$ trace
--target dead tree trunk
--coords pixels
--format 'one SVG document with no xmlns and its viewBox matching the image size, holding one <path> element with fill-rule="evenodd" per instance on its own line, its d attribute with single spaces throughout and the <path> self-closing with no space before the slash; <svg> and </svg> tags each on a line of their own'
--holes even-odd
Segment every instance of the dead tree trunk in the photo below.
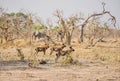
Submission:
<svg viewBox="0 0 120 81">
<path fill-rule="evenodd" d="M 81 29 L 81 33 L 79 43 L 82 42 L 83 42 L 83 38 L 84 32 L 84 25 L 82 25 Z"/>
<path fill-rule="evenodd" d="M 83 26 L 81 28 L 81 32 L 79 42 L 83 42 L 84 40 L 83 41 L 84 35 L 84 28 L 89 22 L 92 18 L 102 16 L 106 14 L 108 14 L 110 16 L 109 20 L 111 20 L 114 27 L 115 27 L 116 22 L 116 18 L 108 11 L 106 11 L 104 7 L 105 7 L 105 3 L 102 3 L 103 7 L 103 11 L 100 13 L 96 13 L 92 14 L 85 20 L 81 26 Z"/>
<path fill-rule="evenodd" d="M 71 36 L 69 32 L 67 32 L 66 35 L 66 43 L 67 45 L 71 45 Z"/>
<path fill-rule="evenodd" d="M 73 31 L 77 24 L 77 21 L 81 20 L 80 19 L 77 15 L 71 16 L 67 19 L 65 19 L 62 15 L 60 11 L 56 11 L 56 13 L 54 15 L 58 17 L 59 21 L 58 19 L 59 24 L 58 22 L 59 27 L 61 27 L 62 35 L 62 41 L 64 37 L 65 41 L 65 42 L 67 45 L 71 45 L 71 42 Z"/>
</svg>

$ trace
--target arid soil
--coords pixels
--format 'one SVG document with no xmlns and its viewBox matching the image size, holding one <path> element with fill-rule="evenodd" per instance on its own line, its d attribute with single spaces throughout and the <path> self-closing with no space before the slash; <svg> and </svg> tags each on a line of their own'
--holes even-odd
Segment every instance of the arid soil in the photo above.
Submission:
<svg viewBox="0 0 120 81">
<path fill-rule="evenodd" d="M 76 63 L 74 64 L 65 64 L 64 61 L 64 57 L 61 57 L 56 64 L 54 60 L 55 58 L 55 52 L 51 57 L 49 54 L 49 48 L 48 50 L 45 56 L 41 51 L 39 54 L 38 54 L 36 59 L 42 60 L 41 59 L 47 60 L 47 64 L 37 64 L 39 65 L 35 68 L 32 68 L 28 67 L 28 62 L 31 57 L 32 56 L 30 52 L 34 53 L 34 50 L 31 51 L 31 49 L 29 46 L 21 47 L 23 53 L 25 57 L 25 61 L 20 61 L 20 57 L 18 57 L 16 49 L 16 47 L 3 47 L 3 45 L 0 49 L 0 81 L 120 81 L 120 42 L 116 42 L 112 43 L 111 42 L 109 43 L 99 43 L 94 47 L 87 48 L 84 44 L 79 45 L 75 44 L 73 46 L 75 49 L 75 53 L 74 51 L 71 55 L 74 61 L 76 61 Z M 35 47 L 31 48 L 34 49 L 34 48 Z"/>
<path fill-rule="evenodd" d="M 29 68 L 26 63 L 23 63 L 19 61 L 17 62 L 18 61 L 14 61 L 9 63 L 3 63 L 5 64 L 0 67 L 0 81 L 120 81 L 120 65 L 110 65 L 98 62 L 90 62 L 92 63 L 88 62 L 83 62 L 79 65 L 69 65 L 53 64 L 39 65 L 38 67 L 34 68 Z M 12 64 L 13 63 L 15 64 Z"/>
</svg>

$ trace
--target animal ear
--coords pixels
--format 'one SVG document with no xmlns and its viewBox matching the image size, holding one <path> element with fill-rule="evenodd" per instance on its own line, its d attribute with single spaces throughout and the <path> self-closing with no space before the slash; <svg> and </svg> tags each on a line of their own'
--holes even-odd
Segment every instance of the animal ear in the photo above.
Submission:
<svg viewBox="0 0 120 81">
<path fill-rule="evenodd" d="M 65 45 L 63 42 L 62 45 Z"/>
</svg>

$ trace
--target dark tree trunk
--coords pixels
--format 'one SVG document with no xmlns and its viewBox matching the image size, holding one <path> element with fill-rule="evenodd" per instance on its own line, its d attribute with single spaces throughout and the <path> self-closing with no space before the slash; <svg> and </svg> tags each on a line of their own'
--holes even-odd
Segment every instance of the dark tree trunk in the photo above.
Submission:
<svg viewBox="0 0 120 81">
<path fill-rule="evenodd" d="M 66 43 L 67 45 L 71 45 L 71 36 L 69 32 L 67 32 L 66 37 Z"/>
<path fill-rule="evenodd" d="M 84 38 L 84 24 L 81 29 L 81 32 L 79 42 L 80 43 L 84 41 L 83 36 Z"/>
</svg>

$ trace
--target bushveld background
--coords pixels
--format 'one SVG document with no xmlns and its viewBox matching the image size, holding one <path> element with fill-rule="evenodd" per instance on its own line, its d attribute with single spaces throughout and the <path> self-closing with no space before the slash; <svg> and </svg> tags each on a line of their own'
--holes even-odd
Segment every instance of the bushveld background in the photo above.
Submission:
<svg viewBox="0 0 120 81">
<path fill-rule="evenodd" d="M 53 25 L 51 21 L 47 20 L 46 24 L 42 22 L 41 18 L 34 16 L 32 13 L 28 12 L 21 12 L 13 13 L 15 12 L 10 13 L 6 12 L 3 8 L 0 8 L 0 81 L 120 81 L 120 31 L 119 27 L 116 27 L 116 19 L 110 12 L 105 9 L 105 3 L 102 3 L 103 9 L 100 13 L 94 13 L 90 15 L 86 18 L 79 14 L 72 15 L 66 19 L 63 15 L 63 11 L 59 10 L 54 11 L 54 16 L 59 20 L 56 20 L 56 25 Z M 60 56 L 57 63 L 55 61 L 56 56 L 56 52 L 53 52 L 52 56 L 51 54 L 50 56 L 50 49 L 51 47 L 60 46 L 63 42 L 66 46 L 68 46 L 64 48 L 67 50 L 69 46 L 73 47 L 75 51 L 69 54 L 70 58 L 66 59 L 67 56 Z M 44 46 L 46 44 L 50 46 L 47 50 L 45 56 L 42 51 L 41 53 L 40 51 L 36 56 L 35 52 L 35 48 Z M 102 22 L 101 19 L 106 14 L 108 15 L 106 21 Z M 29 63 L 31 63 L 32 67 L 29 66 Z M 45 63 L 40 63 L 43 62 Z"/>
</svg>

